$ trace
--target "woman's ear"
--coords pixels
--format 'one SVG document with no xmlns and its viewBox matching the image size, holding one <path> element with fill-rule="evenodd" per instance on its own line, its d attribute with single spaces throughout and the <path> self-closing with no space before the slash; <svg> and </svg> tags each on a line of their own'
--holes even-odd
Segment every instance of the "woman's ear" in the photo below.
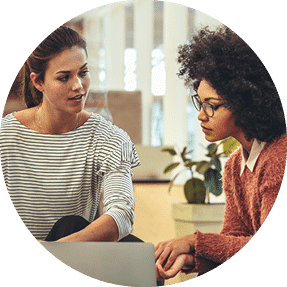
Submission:
<svg viewBox="0 0 287 287">
<path fill-rule="evenodd" d="M 32 82 L 35 88 L 41 92 L 45 91 L 44 90 L 43 83 L 43 81 L 39 79 L 37 74 L 33 72 L 30 75 L 31 82 Z"/>
</svg>

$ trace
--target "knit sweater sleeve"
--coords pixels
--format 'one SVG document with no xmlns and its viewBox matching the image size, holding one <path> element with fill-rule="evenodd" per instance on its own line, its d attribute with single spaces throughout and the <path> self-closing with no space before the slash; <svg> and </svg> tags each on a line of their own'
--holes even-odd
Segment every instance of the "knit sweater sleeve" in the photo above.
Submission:
<svg viewBox="0 0 287 287">
<path fill-rule="evenodd" d="M 286 161 L 286 140 L 284 136 L 284 140 L 272 144 L 272 145 L 257 164 L 257 171 L 259 175 L 258 186 L 254 189 L 257 190 L 258 199 L 250 212 L 251 216 L 246 216 L 247 211 L 242 208 L 240 199 L 244 198 L 244 193 L 241 189 L 239 181 L 240 167 L 240 162 L 241 158 L 239 150 L 233 154 L 226 164 L 223 177 L 224 185 L 224 189 L 226 197 L 226 204 L 223 225 L 220 234 L 196 232 L 195 257 L 195 268 L 190 272 L 206 272 L 226 261 L 238 252 L 254 235 L 263 223 L 270 211 L 276 199 L 282 182 Z"/>
<path fill-rule="evenodd" d="M 259 180 L 260 188 L 261 208 L 260 225 L 262 225 L 271 210 L 276 199 L 281 186 L 284 174 L 286 162 L 287 144 L 287 137 L 283 136 L 278 140 L 276 142 L 273 149 L 269 151 L 264 162 L 263 162 L 261 166 L 261 170 Z"/>
</svg>

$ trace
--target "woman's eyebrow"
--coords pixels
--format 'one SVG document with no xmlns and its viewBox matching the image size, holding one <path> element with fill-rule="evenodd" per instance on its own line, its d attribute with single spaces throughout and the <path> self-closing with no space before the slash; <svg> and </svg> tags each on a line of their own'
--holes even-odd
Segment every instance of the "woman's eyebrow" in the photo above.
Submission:
<svg viewBox="0 0 287 287">
<path fill-rule="evenodd" d="M 222 100 L 219 98 L 207 97 L 209 98 L 205 98 L 204 101 L 215 100 Z"/>
<path fill-rule="evenodd" d="M 62 70 L 64 71 L 60 71 L 56 72 L 56 74 L 63 73 L 68 74 L 72 72 L 68 71 Z M 87 66 L 88 64 L 89 63 L 85 63 L 80 69 L 81 70 Z"/>
<path fill-rule="evenodd" d="M 55 74 L 62 74 L 60 73 L 68 74 L 71 72 L 69 71 L 59 71 Z"/>
<path fill-rule="evenodd" d="M 81 69 L 85 68 L 88 64 L 89 63 L 85 63 L 80 69 Z"/>
</svg>

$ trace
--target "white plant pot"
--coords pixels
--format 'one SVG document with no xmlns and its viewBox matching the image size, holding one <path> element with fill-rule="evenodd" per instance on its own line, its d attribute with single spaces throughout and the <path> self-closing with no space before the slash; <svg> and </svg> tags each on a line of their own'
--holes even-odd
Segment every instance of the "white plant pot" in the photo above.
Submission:
<svg viewBox="0 0 287 287">
<path fill-rule="evenodd" d="M 175 226 L 176 236 L 182 236 L 194 233 L 197 230 L 204 232 L 219 233 L 222 225 L 225 206 L 225 203 L 201 204 L 176 203 L 172 205 L 172 214 L 175 221 Z"/>
</svg>

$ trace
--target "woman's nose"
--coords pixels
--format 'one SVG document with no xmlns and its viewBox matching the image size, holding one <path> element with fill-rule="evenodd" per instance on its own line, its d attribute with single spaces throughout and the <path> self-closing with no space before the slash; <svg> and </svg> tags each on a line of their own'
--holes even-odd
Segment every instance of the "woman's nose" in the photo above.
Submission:
<svg viewBox="0 0 287 287">
<path fill-rule="evenodd" d="M 81 78 L 77 77 L 76 76 L 75 82 L 73 84 L 73 90 L 78 90 L 83 88 L 83 86 Z"/>
<path fill-rule="evenodd" d="M 201 121 L 207 121 L 209 117 L 208 117 L 204 111 L 204 110 L 201 106 L 201 108 L 198 115 L 198 120 Z"/>
</svg>

